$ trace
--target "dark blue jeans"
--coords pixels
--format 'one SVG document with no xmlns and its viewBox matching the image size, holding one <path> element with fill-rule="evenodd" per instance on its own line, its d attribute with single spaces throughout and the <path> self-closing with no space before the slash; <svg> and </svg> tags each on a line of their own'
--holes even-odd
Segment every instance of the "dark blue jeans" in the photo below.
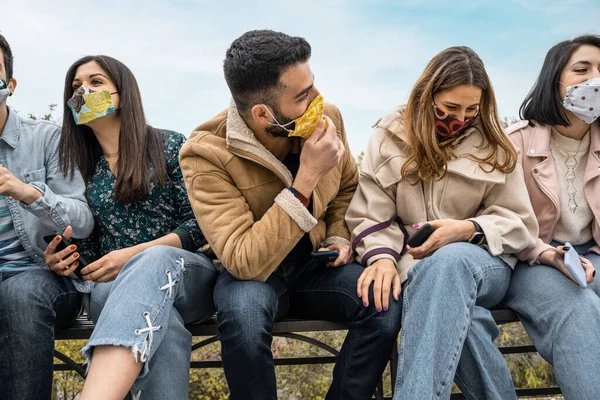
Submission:
<svg viewBox="0 0 600 400">
<path fill-rule="evenodd" d="M 327 399 L 364 399 L 371 398 L 388 360 L 400 329 L 401 317 L 401 302 L 391 301 L 388 311 L 378 313 L 375 309 L 371 291 L 369 307 L 365 308 L 357 294 L 357 281 L 364 268 L 356 263 L 337 268 L 330 268 L 312 263 L 305 264 L 289 263 L 283 265 L 264 282 L 236 280 L 227 270 L 219 275 L 214 292 L 214 298 L 217 311 L 224 369 L 231 394 L 230 399 L 255 399 L 260 400 L 277 399 L 275 371 L 271 348 L 272 338 L 271 331 L 275 321 L 281 319 L 289 313 L 297 317 L 345 322 L 349 323 L 349 330 L 333 372 L 333 381 L 327 395 Z"/>
<path fill-rule="evenodd" d="M 53 358 L 55 330 L 66 327 L 77 315 L 80 309 L 81 297 L 69 278 L 59 276 L 49 270 L 35 269 L 18 273 L 0 273 L 0 398 L 7 400 L 40 399 L 45 400 L 51 398 L 53 367 Z"/>
</svg>

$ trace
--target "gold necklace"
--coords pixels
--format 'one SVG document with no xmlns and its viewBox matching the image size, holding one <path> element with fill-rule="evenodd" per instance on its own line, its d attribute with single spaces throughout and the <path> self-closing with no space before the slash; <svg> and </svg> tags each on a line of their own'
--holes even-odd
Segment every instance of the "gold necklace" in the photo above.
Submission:
<svg viewBox="0 0 600 400">
<path fill-rule="evenodd" d="M 102 155 L 106 158 L 111 158 L 117 156 L 119 153 L 119 151 L 118 151 L 111 153 L 106 153 Z"/>
<path fill-rule="evenodd" d="M 553 137 L 552 135 L 552 139 L 556 148 L 563 156 L 568 157 L 574 157 L 579 153 L 581 146 L 581 145 L 583 141 L 583 137 L 579 142 L 579 144 L 577 150 L 573 153 L 571 154 L 567 151 L 561 148 L 558 144 L 554 135 Z"/>
</svg>

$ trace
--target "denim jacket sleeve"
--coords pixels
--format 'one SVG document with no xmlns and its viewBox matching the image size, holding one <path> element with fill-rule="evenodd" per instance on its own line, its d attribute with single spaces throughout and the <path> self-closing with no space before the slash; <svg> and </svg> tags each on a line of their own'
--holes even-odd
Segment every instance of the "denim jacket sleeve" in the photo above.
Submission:
<svg viewBox="0 0 600 400">
<path fill-rule="evenodd" d="M 92 213 L 85 198 L 85 184 L 79 172 L 75 171 L 73 177 L 63 175 L 59 168 L 58 153 L 58 145 L 60 137 L 60 130 L 53 125 L 48 124 L 46 129 L 55 129 L 50 138 L 45 161 L 46 173 L 44 177 L 40 176 L 38 180 L 34 180 L 28 183 L 44 194 L 30 205 L 21 203 L 21 207 L 41 219 L 50 219 L 64 230 L 68 225 L 73 226 L 73 238 L 85 238 L 91 233 L 94 225 Z"/>
</svg>

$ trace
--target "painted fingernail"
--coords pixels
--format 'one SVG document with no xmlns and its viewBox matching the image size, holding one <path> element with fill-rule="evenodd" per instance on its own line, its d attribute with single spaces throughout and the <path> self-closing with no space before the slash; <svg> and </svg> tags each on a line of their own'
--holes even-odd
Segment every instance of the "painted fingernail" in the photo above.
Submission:
<svg viewBox="0 0 600 400">
<path fill-rule="evenodd" d="M 79 258 L 79 253 L 74 253 L 73 258 L 75 259 Z"/>
<path fill-rule="evenodd" d="M 377 307 L 376 310 L 377 312 L 381 312 L 381 308 L 379 307 Z"/>
<path fill-rule="evenodd" d="M 419 225 L 420 224 L 413 224 L 413 227 L 417 228 Z"/>
<path fill-rule="evenodd" d="M 564 251 L 569 251 L 570 249 L 570 247 L 566 246 L 563 247 Z"/>
<path fill-rule="evenodd" d="M 388 309 L 387 305 L 386 307 L 385 305 L 383 308 L 383 311 L 387 311 Z"/>
<path fill-rule="evenodd" d="M 75 261 L 73 264 L 74 267 L 78 267 L 79 265 L 79 261 Z"/>
<path fill-rule="evenodd" d="M 592 276 L 593 275 L 594 278 L 596 273 L 596 272 L 594 269 Z"/>
<path fill-rule="evenodd" d="M 364 301 L 366 302 L 363 302 L 364 307 L 367 307 L 368 306 L 368 302 Z"/>
<path fill-rule="evenodd" d="M 68 248 L 73 251 L 76 250 L 77 246 L 76 248 L 76 245 L 72 245 Z"/>
<path fill-rule="evenodd" d="M 361 296 L 361 293 L 359 292 L 358 291 L 357 295 L 360 299 Z"/>
<path fill-rule="evenodd" d="M 54 240 L 58 242 L 59 240 L 60 242 L 61 238 L 60 236 L 56 236 Z"/>
</svg>

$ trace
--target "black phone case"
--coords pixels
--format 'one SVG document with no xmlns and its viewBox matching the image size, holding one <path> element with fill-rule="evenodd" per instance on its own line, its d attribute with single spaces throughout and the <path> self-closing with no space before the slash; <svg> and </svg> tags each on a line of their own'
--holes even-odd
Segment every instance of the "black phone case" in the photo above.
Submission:
<svg viewBox="0 0 600 400">
<path fill-rule="evenodd" d="M 87 266 L 87 263 L 81 255 L 81 252 L 78 260 L 80 265 L 74 270 L 75 275 L 81 279 L 81 270 Z M 61 243 L 57 244 L 56 252 L 61 251 L 71 245 L 70 241 L 61 236 Z M 53 241 L 55 237 L 61 235 L 47 235 L 43 237 L 45 242 L 49 244 Z"/>
<path fill-rule="evenodd" d="M 334 261 L 338 258 L 339 254 L 339 251 L 335 250 L 331 250 L 333 251 L 313 252 L 311 254 L 313 260 L 321 262 L 327 262 Z"/>
<path fill-rule="evenodd" d="M 433 233 L 434 229 L 432 228 L 430 224 L 425 224 L 418 230 L 412 235 L 410 237 L 407 241 L 408 245 L 413 248 L 421 246 L 429 237 Z"/>
</svg>

